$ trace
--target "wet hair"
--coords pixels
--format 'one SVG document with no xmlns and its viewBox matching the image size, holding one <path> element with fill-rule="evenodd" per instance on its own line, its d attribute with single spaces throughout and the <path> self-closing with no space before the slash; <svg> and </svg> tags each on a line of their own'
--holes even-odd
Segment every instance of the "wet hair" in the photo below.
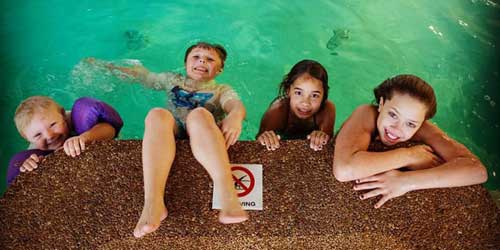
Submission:
<svg viewBox="0 0 500 250">
<path fill-rule="evenodd" d="M 43 113 L 48 111 L 52 108 L 56 108 L 56 110 L 62 114 L 65 112 L 63 107 L 61 106 L 51 98 L 47 96 L 33 96 L 26 99 L 20 103 L 15 112 L 14 120 L 16 127 L 20 134 L 24 137 L 24 129 L 31 123 L 33 116 L 37 113 Z"/>
<path fill-rule="evenodd" d="M 190 46 L 186 51 L 184 61 L 185 63 L 187 60 L 187 58 L 190 52 L 195 48 L 200 48 L 210 50 L 212 49 L 216 51 L 221 60 L 221 68 L 224 68 L 224 63 L 226 59 L 227 55 L 227 53 L 223 46 L 218 44 L 214 44 L 205 42 L 199 42 L 195 44 Z"/>
<path fill-rule="evenodd" d="M 286 98 L 288 91 L 295 80 L 305 73 L 309 74 L 312 77 L 321 81 L 323 89 L 323 100 L 322 98 L 320 109 L 322 109 L 328 97 L 329 86 L 328 85 L 328 75 L 326 70 L 319 62 L 312 60 L 307 60 L 307 59 L 299 62 L 294 65 L 288 74 L 285 75 L 279 87 L 279 95 L 277 99 Z"/>
<path fill-rule="evenodd" d="M 427 106 L 427 110 L 425 120 L 429 119 L 433 117 L 437 110 L 437 104 L 435 94 L 433 89 L 427 82 L 420 78 L 414 75 L 405 74 L 407 75 L 398 75 L 388 79 L 383 82 L 374 89 L 375 101 L 378 105 L 381 96 L 386 100 L 390 100 L 394 94 L 396 92 L 400 94 L 407 94 L 415 98 L 420 101 Z"/>
</svg>

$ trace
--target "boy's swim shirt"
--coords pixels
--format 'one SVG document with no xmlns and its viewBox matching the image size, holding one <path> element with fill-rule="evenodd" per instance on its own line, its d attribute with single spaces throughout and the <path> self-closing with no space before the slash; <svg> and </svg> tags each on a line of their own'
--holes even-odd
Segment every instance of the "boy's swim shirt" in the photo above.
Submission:
<svg viewBox="0 0 500 250">
<path fill-rule="evenodd" d="M 212 113 L 217 123 L 221 121 L 225 115 L 223 108 L 224 104 L 230 100 L 240 100 L 238 94 L 229 86 L 225 84 L 218 84 L 213 80 L 207 82 L 190 85 L 190 81 L 187 77 L 180 74 L 168 72 L 158 73 L 149 72 L 141 82 L 147 87 L 157 90 L 166 90 L 168 99 L 167 102 L 167 107 L 179 122 L 185 123 L 186 118 L 189 111 L 197 107 L 203 107 Z"/>
</svg>

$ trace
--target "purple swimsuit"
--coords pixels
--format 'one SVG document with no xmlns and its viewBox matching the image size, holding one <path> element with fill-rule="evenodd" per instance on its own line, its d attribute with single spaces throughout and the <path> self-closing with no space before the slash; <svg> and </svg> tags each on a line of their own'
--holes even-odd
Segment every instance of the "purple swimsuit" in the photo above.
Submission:
<svg viewBox="0 0 500 250">
<path fill-rule="evenodd" d="M 108 123 L 116 129 L 115 137 L 118 135 L 123 125 L 123 122 L 118 112 L 109 105 L 99 100 L 87 97 L 82 97 L 75 101 L 71 113 L 71 118 L 74 129 L 77 135 L 79 135 L 89 130 L 98 123 Z M 44 156 L 54 152 L 51 150 L 30 149 L 30 150 L 21 151 L 12 157 L 9 163 L 7 174 L 7 183 L 9 186 L 20 173 L 20 167 L 24 162 L 27 159 L 33 154 L 40 156 Z"/>
</svg>

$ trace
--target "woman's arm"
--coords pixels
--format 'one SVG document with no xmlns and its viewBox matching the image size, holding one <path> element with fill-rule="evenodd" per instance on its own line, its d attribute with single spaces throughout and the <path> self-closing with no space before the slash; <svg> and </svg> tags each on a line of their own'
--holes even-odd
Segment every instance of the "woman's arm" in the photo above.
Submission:
<svg viewBox="0 0 500 250">
<path fill-rule="evenodd" d="M 382 152 L 367 152 L 371 139 L 371 135 L 376 129 L 376 121 L 378 114 L 377 110 L 372 105 L 362 105 L 356 109 L 344 124 L 337 136 L 334 154 L 333 169 L 336 179 L 340 181 L 349 181 L 356 180 L 394 169 L 396 169 L 423 161 L 427 161 L 433 154 L 424 146 L 418 146 L 410 148 L 400 148 Z"/>
<path fill-rule="evenodd" d="M 444 163 L 438 166 L 432 168 L 408 172 L 410 186 L 411 190 L 446 187 L 464 186 L 483 183 L 487 180 L 488 175 L 485 167 L 478 158 L 462 144 L 447 136 L 440 128 L 428 121 L 426 121 L 422 126 L 414 137 L 414 139 L 422 142 L 432 147 L 433 151 L 443 159 Z"/>
<path fill-rule="evenodd" d="M 401 172 L 403 171 L 393 170 L 364 178 L 358 181 L 354 188 L 356 190 L 372 190 L 359 196 L 362 199 L 366 199 L 380 195 L 383 197 L 376 203 L 375 208 L 382 206 L 385 202 L 392 198 L 400 196 L 410 191 L 424 189 L 464 186 L 482 183 L 487 180 L 487 173 L 486 169 L 477 157 L 470 152 L 465 146 L 450 138 L 441 130 L 430 122 L 426 121 L 422 126 L 414 137 L 414 139 L 422 141 L 432 147 L 433 151 L 439 155 L 445 162 L 438 166 L 419 170 Z"/>
</svg>

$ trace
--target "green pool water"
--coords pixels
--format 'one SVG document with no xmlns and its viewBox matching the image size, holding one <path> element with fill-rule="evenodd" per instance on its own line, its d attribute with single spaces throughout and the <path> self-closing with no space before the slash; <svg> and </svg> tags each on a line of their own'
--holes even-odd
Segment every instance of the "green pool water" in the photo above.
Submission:
<svg viewBox="0 0 500 250">
<path fill-rule="evenodd" d="M 317 60 L 325 66 L 330 76 L 330 98 L 337 106 L 336 130 L 356 106 L 373 101 L 372 89 L 383 80 L 396 74 L 409 73 L 418 75 L 433 85 L 438 96 L 438 112 L 433 121 L 479 156 L 489 170 L 489 179 L 485 186 L 490 189 L 500 189 L 500 159 L 497 148 L 498 141 L 500 93 L 499 58 L 500 6 L 498 0 L 457 0 L 453 1 L 411 0 L 252 1 L 218 0 L 214 1 L 98 1 L 2 1 L 0 33 L 1 44 L 0 59 L 2 63 L 0 100 L 1 116 L 0 180 L 4 180 L 9 158 L 28 146 L 17 133 L 13 121 L 14 110 L 20 101 L 31 95 L 49 95 L 68 108 L 80 96 L 91 96 L 107 101 L 119 111 L 126 122 L 119 139 L 142 139 L 144 117 L 151 107 L 164 106 L 166 94 L 143 88 L 137 84 L 126 83 L 81 63 L 82 58 L 91 56 L 106 60 L 121 62 L 126 59 L 136 59 L 153 71 L 169 71 L 183 72 L 183 58 L 185 49 L 192 43 L 202 40 L 220 43 L 226 47 L 228 54 L 224 73 L 217 78 L 218 82 L 231 84 L 240 94 L 248 112 L 241 140 L 253 140 L 258 129 L 260 118 L 271 100 L 276 96 L 278 84 L 285 73 L 298 61 L 305 58 Z M 0 193 L 5 192 L 5 183 L 1 181 Z"/>
</svg>

